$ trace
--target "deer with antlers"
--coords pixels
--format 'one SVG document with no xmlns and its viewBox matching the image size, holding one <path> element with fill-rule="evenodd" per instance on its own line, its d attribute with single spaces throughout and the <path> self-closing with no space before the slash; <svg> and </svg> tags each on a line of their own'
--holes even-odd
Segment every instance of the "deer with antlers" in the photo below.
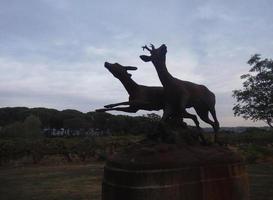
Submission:
<svg viewBox="0 0 273 200">
<path fill-rule="evenodd" d="M 178 79 L 172 76 L 168 71 L 166 64 L 166 59 L 167 49 L 166 45 L 162 45 L 157 49 L 151 44 L 150 48 L 145 45 L 141 48 L 148 50 L 151 56 L 141 55 L 140 58 L 145 62 L 152 62 L 157 72 L 159 78 L 163 86 L 165 93 L 165 107 L 162 119 L 163 122 L 169 118 L 181 116 L 185 109 L 188 108 L 193 107 L 197 113 L 200 118 L 205 122 L 209 124 L 213 127 L 215 134 L 214 140 L 217 141 L 217 133 L 219 129 L 219 123 L 216 116 L 215 107 L 215 96 L 208 88 L 203 85 L 196 84 L 191 82 Z M 215 121 L 210 120 L 208 116 L 209 112 L 210 112 L 214 120 Z"/>
<path fill-rule="evenodd" d="M 129 95 L 129 101 L 111 104 L 104 106 L 105 108 L 95 110 L 98 112 L 112 111 L 112 110 L 128 112 L 133 113 L 137 112 L 139 110 L 148 110 L 148 111 L 165 109 L 165 95 L 163 87 L 149 86 L 140 85 L 135 82 L 131 77 L 132 75 L 127 70 L 136 70 L 138 67 L 128 66 L 123 66 L 117 63 L 112 64 L 107 62 L 103 65 L 113 74 L 113 76 L 120 80 L 125 88 Z M 183 117 L 192 119 L 199 129 L 199 123 L 196 116 L 189 113 L 185 110 L 181 111 L 181 116 L 179 116 L 182 122 Z M 118 106 L 122 106 L 124 105 L 128 105 L 128 107 L 116 107 Z"/>
</svg>

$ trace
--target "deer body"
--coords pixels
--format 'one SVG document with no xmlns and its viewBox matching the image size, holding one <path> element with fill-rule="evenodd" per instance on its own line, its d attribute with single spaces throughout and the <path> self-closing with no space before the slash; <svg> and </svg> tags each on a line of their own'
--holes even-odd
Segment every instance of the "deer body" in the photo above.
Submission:
<svg viewBox="0 0 273 200">
<path fill-rule="evenodd" d="M 99 109 L 96 111 L 109 111 L 113 110 L 136 113 L 139 110 L 148 110 L 148 111 L 165 109 L 165 93 L 163 87 L 159 87 L 153 86 L 155 87 L 141 85 L 137 84 L 131 77 L 131 74 L 128 73 L 127 70 L 136 70 L 136 67 L 129 67 L 123 66 L 117 63 L 113 64 L 105 62 L 105 66 L 114 76 L 120 80 L 129 95 L 129 101 L 106 105 L 104 109 Z M 184 118 L 188 118 L 192 119 L 195 123 L 197 127 L 199 127 L 199 123 L 196 116 L 189 113 L 185 110 L 179 114 L 184 116 Z M 121 105 L 128 105 L 128 107 L 116 107 Z M 183 118 L 180 115 L 179 118 Z"/>
<path fill-rule="evenodd" d="M 162 119 L 164 121 L 171 117 L 175 117 L 181 115 L 181 114 L 185 108 L 194 107 L 194 108 L 201 119 L 212 126 L 216 134 L 219 128 L 219 123 L 216 117 L 215 108 L 215 96 L 207 87 L 190 82 L 181 80 L 174 77 L 168 72 L 166 65 L 166 58 L 167 48 L 163 43 L 159 48 L 155 49 L 153 45 L 151 45 L 151 49 L 146 46 L 143 47 L 143 49 L 147 49 L 151 54 L 150 56 L 143 55 L 139 57 L 144 61 L 147 62 L 151 61 L 156 69 L 158 76 L 163 86 L 165 92 L 166 104 Z M 209 119 L 208 114 L 209 112 L 213 115 L 214 122 Z"/>
<path fill-rule="evenodd" d="M 114 76 L 120 80 L 129 95 L 129 101 L 113 104 L 111 104 L 104 106 L 108 109 L 101 109 L 98 111 L 104 111 L 115 110 L 129 112 L 136 112 L 141 109 L 150 111 L 153 110 L 158 110 L 163 109 L 164 102 L 163 95 L 163 88 L 161 87 L 150 87 L 137 84 L 131 77 L 131 74 L 128 73 L 127 70 L 135 70 L 138 68 L 134 67 L 123 66 L 117 63 L 113 64 L 107 63 L 106 61 L 105 66 L 113 75 Z M 129 107 L 115 107 L 122 105 L 129 105 Z"/>
</svg>

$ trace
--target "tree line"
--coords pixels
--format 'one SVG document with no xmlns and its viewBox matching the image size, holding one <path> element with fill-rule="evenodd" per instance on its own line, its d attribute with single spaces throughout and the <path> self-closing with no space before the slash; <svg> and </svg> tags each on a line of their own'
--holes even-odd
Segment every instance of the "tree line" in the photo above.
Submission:
<svg viewBox="0 0 273 200">
<path fill-rule="evenodd" d="M 46 129 L 62 129 L 60 128 L 69 129 L 79 129 L 84 130 L 93 129 L 111 132 L 111 134 L 145 134 L 152 133 L 155 129 L 156 124 L 161 117 L 154 113 L 143 116 L 139 116 L 135 117 L 123 115 L 114 115 L 106 113 L 89 112 L 85 113 L 75 110 L 69 109 L 60 111 L 55 109 L 41 108 L 13 107 L 7 107 L 3 108 L 0 108 L 0 137 L 35 137 L 40 135 L 41 130 Z"/>
</svg>

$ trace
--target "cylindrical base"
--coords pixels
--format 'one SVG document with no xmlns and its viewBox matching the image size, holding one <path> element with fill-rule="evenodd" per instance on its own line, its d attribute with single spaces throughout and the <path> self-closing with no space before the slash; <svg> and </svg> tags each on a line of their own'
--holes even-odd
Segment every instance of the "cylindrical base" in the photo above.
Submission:
<svg viewBox="0 0 273 200">
<path fill-rule="evenodd" d="M 104 171 L 104 176 L 102 188 L 102 200 L 119 200 L 123 199 L 134 200 L 218 200 L 249 200 L 248 189 L 248 180 L 244 164 L 242 158 L 236 154 L 225 148 L 217 147 L 200 147 L 202 146 L 193 147 L 189 146 L 185 147 L 178 147 L 174 145 L 158 144 L 151 145 L 138 145 L 121 153 L 116 155 L 107 162 Z"/>
</svg>

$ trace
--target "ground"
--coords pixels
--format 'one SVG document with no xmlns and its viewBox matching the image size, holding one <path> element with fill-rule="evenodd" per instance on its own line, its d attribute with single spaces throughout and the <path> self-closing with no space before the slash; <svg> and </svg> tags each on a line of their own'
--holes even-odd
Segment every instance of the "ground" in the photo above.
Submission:
<svg viewBox="0 0 273 200">
<path fill-rule="evenodd" d="M 55 166 L 37 166 L 3 169 L 0 170 L 0 200 L 28 200 L 33 199 L 38 200 L 59 200 L 63 199 L 84 200 L 86 199 L 91 200 L 95 200 L 100 199 L 101 180 L 103 171 L 103 163 L 97 163 L 95 164 L 89 164 L 85 165 L 79 164 L 75 164 Z"/>
<path fill-rule="evenodd" d="M 82 200 L 100 200 L 101 196 L 101 183 L 104 163 L 99 163 L 98 162 L 91 164 L 68 164 L 52 166 L 40 166 L 42 165 L 8 168 L 0 168 L 0 200 L 28 200 L 32 199 L 47 200 L 61 200 L 65 199 Z M 273 200 L 273 164 L 253 164 L 248 166 L 248 170 L 250 177 L 250 190 L 251 200 Z"/>
<path fill-rule="evenodd" d="M 250 181 L 250 194 L 251 200 L 272 200 L 273 198 L 273 164 L 267 164 L 263 163 L 265 164 L 253 164 L 248 166 L 248 170 Z"/>
</svg>

